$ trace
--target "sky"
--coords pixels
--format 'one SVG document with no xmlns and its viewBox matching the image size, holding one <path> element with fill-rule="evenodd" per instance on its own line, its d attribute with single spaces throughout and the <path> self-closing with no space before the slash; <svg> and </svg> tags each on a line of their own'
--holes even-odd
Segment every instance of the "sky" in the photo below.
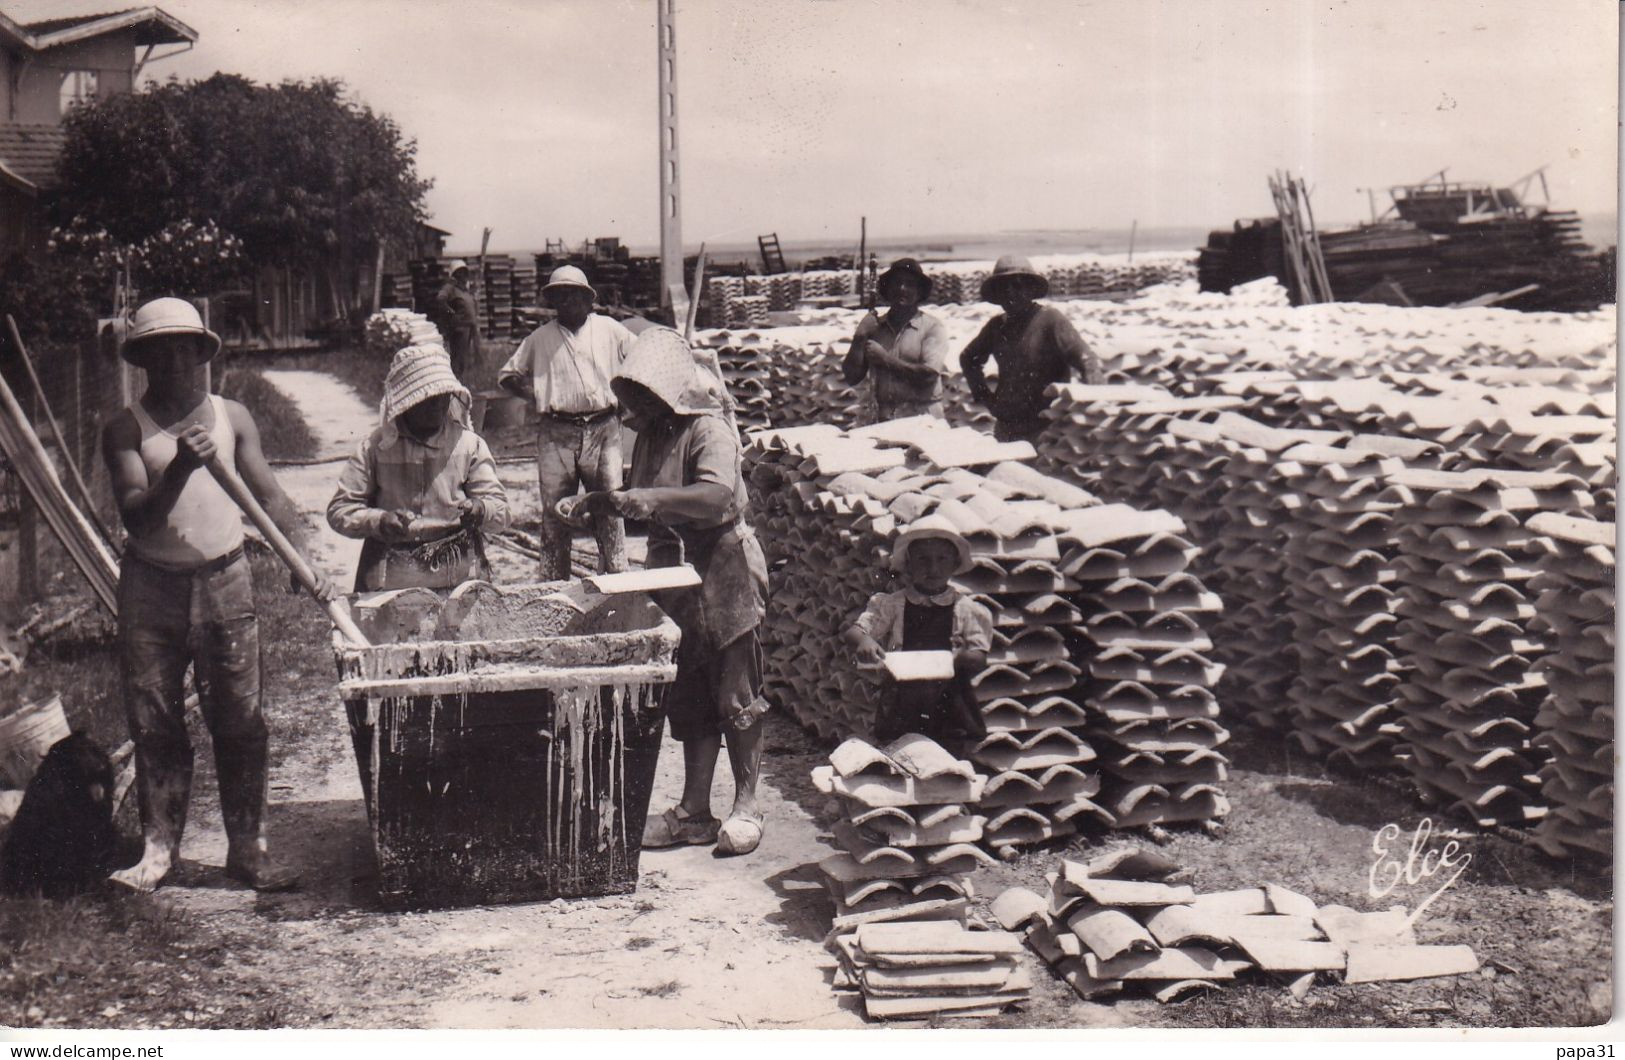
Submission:
<svg viewBox="0 0 1625 1060">
<path fill-rule="evenodd" d="M 1545 164 L 1553 202 L 1586 213 L 1612 213 L 1617 200 L 1618 11 L 1613 0 L 677 0 L 679 142 L 685 242 L 741 242 L 773 230 L 786 240 L 852 238 L 866 215 L 870 239 L 1018 230 L 1227 225 L 1234 219 L 1273 213 L 1265 177 L 1280 168 L 1305 177 L 1321 224 L 1367 217 L 1367 193 L 1448 169 L 1452 179 L 1510 182 Z M 546 239 L 615 235 L 640 246 L 658 241 L 655 0 L 162 0 L 159 6 L 200 32 L 192 52 L 149 65 L 148 77 L 200 78 L 221 70 L 263 81 L 334 76 L 417 141 L 419 173 L 434 179 L 428 207 L 454 248 L 477 245 L 481 226 L 493 227 L 493 249 L 539 248 Z M 119 0 L 0 0 L 0 10 L 19 20 L 119 9 Z"/>
</svg>

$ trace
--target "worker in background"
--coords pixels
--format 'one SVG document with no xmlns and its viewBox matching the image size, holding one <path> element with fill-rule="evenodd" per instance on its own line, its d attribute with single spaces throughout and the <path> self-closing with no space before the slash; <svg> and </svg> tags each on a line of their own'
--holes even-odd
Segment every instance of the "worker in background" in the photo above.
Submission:
<svg viewBox="0 0 1625 1060">
<path fill-rule="evenodd" d="M 556 503 L 584 486 L 589 491 L 610 491 L 620 487 L 622 470 L 621 424 L 611 379 L 620 368 L 634 339 L 632 333 L 617 321 L 592 311 L 597 296 L 581 269 L 566 265 L 554 270 L 541 294 L 558 316 L 531 333 L 499 371 L 498 386 L 533 401 L 538 412 L 537 466 L 542 511 L 538 529 L 541 550 L 540 577 L 545 581 L 569 579 L 571 530 L 554 516 Z M 613 511 L 596 513 L 592 524 L 598 546 L 600 572 L 625 571 L 624 521 Z"/>
<path fill-rule="evenodd" d="M 239 403 L 207 393 L 203 366 L 218 353 L 221 343 L 184 299 L 162 298 L 141 305 L 133 317 L 121 356 L 146 371 L 147 389 L 138 400 L 111 420 L 103 432 L 103 454 L 129 542 L 119 570 L 118 631 L 120 670 L 134 753 L 143 842 L 142 860 L 110 878 L 139 892 L 156 889 L 177 863 L 193 773 L 193 758 L 184 709 L 186 669 L 192 665 L 204 720 L 212 739 L 227 848 L 225 874 L 262 892 L 296 887 L 298 876 L 270 859 L 265 828 L 268 791 L 267 730 L 263 715 L 259 627 L 239 508 L 205 466 L 216 459 L 236 471 L 279 526 L 308 557 L 310 534 L 265 461 L 254 417 Z M 321 600 L 336 595 L 324 574 L 312 565 Z"/>
<path fill-rule="evenodd" d="M 769 706 L 762 696 L 762 656 L 758 632 L 765 613 L 767 578 L 763 552 L 744 516 L 749 502 L 741 474 L 739 436 L 726 420 L 721 381 L 696 362 L 685 339 L 672 329 L 652 328 L 640 333 L 612 384 L 627 423 L 637 432 L 627 489 L 586 496 L 577 506 L 649 521 L 648 568 L 688 563 L 700 572 L 700 588 L 656 593 L 656 600 L 681 629 L 675 680 L 666 688 L 665 702 L 672 735 L 684 748 L 684 790 L 679 804 L 648 820 L 643 838 L 644 849 L 713 843 L 720 855 L 740 855 L 757 849 L 766 822 L 755 795 L 761 767 L 762 719 Z M 725 739 L 735 786 L 733 807 L 724 823 L 712 815 L 710 795 L 715 765 Z"/>
<path fill-rule="evenodd" d="M 1000 441 L 1035 440 L 1045 425 L 1042 414 L 1049 405 L 1045 388 L 1075 376 L 1092 385 L 1103 382 L 1098 360 L 1064 314 L 1052 306 L 1039 305 L 1035 300 L 1049 293 L 1048 279 L 1035 271 L 1025 257 L 1009 255 L 1000 258 L 981 288 L 981 299 L 998 304 L 1004 312 L 993 317 L 960 354 L 960 366 L 973 397 L 991 411 L 996 421 L 995 434 Z M 997 389 L 985 379 L 984 368 L 990 357 L 998 362 Z"/>
<path fill-rule="evenodd" d="M 471 273 L 466 261 L 455 259 L 449 263 L 449 275 L 435 297 L 435 322 L 442 330 L 453 371 L 459 379 L 465 379 L 478 363 L 480 336 L 478 300 L 471 286 Z"/>
<path fill-rule="evenodd" d="M 883 679 L 880 709 L 874 725 L 873 739 L 882 745 L 910 732 L 928 736 L 957 756 L 962 757 L 988 734 L 970 680 L 984 669 L 991 646 L 993 619 L 990 610 L 950 584 L 950 579 L 972 568 L 970 546 L 947 519 L 930 515 L 911 524 L 894 542 L 891 562 L 904 584 L 899 590 L 874 594 L 862 613 L 842 635 L 862 669 Z M 884 654 L 895 651 L 952 651 L 955 671 L 952 680 L 891 681 L 883 669 Z"/>
<path fill-rule="evenodd" d="M 378 426 L 361 443 L 346 465 L 327 511 L 329 526 L 344 536 L 364 539 L 355 582 L 356 592 L 415 587 L 447 589 L 473 578 L 489 579 L 490 571 L 483 547 L 483 533 L 501 531 L 509 521 L 508 501 L 488 445 L 469 427 L 470 394 L 453 373 L 447 353 L 436 344 L 405 347 L 394 356 L 386 379 Z"/>
<path fill-rule="evenodd" d="M 917 415 L 943 416 L 942 394 L 948 348 L 947 330 L 939 319 L 919 308 L 932 289 L 932 282 L 915 259 L 905 257 L 892 264 L 877 280 L 876 291 L 891 307 L 883 317 L 871 310 L 858 325 L 842 367 L 845 382 L 854 386 L 867 375 L 871 376 L 876 420 L 883 421 Z"/>
</svg>

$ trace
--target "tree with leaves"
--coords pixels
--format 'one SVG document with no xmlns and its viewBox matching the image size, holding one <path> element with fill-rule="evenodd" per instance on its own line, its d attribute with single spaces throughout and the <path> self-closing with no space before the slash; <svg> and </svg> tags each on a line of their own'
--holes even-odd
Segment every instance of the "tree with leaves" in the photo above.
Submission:
<svg viewBox="0 0 1625 1060">
<path fill-rule="evenodd" d="M 426 218 L 424 196 L 432 183 L 417 176 L 414 144 L 393 121 L 347 95 L 341 81 L 325 79 L 263 86 L 236 75 L 217 74 L 201 82 L 171 80 L 74 109 L 65 122 L 67 139 L 59 164 L 53 219 L 61 228 L 104 230 L 120 245 L 138 246 L 182 222 L 210 226 L 239 243 L 244 266 L 330 270 L 336 263 L 338 275 L 355 275 L 354 262 L 370 262 L 380 246 L 410 244 L 417 223 Z"/>
</svg>

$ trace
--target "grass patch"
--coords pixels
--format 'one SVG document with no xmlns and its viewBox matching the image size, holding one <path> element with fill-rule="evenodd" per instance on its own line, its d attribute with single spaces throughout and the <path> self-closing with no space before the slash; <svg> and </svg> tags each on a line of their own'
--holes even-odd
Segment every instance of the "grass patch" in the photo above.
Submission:
<svg viewBox="0 0 1625 1060">
<path fill-rule="evenodd" d="M 682 984 L 676 980 L 672 980 L 650 986 L 635 987 L 637 993 L 645 997 L 665 998 L 677 995 L 682 990 Z"/>
<path fill-rule="evenodd" d="M 259 428 L 263 451 L 269 460 L 309 460 L 316 456 L 316 441 L 294 403 L 281 391 L 265 380 L 257 369 L 234 364 L 222 370 L 219 391 L 222 396 L 240 402 L 252 413 Z"/>
</svg>

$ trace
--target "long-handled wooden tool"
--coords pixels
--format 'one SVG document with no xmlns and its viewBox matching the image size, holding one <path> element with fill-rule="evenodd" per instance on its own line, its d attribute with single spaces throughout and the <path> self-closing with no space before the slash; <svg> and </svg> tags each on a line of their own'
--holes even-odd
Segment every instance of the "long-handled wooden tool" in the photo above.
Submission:
<svg viewBox="0 0 1625 1060">
<path fill-rule="evenodd" d="M 303 588 L 316 597 L 317 583 L 311 568 L 273 521 L 235 471 L 227 467 L 217 457 L 208 462 L 208 470 L 232 499 L 248 516 L 276 553 L 290 569 Z M 357 646 L 368 647 L 370 642 L 354 622 L 344 604 L 336 599 L 322 602 L 333 624 Z"/>
</svg>

